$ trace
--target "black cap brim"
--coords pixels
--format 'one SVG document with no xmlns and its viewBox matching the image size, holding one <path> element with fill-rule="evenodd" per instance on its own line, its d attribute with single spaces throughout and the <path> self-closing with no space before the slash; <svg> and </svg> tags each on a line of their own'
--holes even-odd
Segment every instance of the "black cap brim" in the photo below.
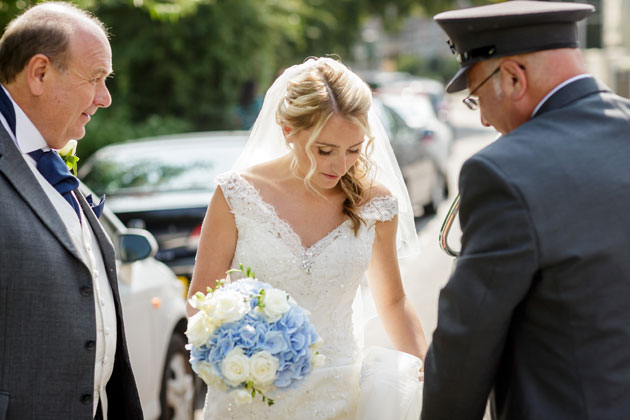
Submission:
<svg viewBox="0 0 630 420">
<path fill-rule="evenodd" d="M 460 68 L 447 85 L 446 90 L 447 93 L 454 93 L 463 90 L 467 88 L 467 81 L 466 74 L 467 70 L 471 67 L 471 65 L 467 65 L 461 68 Z"/>
</svg>

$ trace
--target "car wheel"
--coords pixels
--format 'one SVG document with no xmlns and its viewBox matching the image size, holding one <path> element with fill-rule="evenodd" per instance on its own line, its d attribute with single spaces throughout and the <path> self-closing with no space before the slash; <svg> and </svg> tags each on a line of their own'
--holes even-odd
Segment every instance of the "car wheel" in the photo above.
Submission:
<svg viewBox="0 0 630 420">
<path fill-rule="evenodd" d="M 174 333 L 169 344 L 163 375 L 160 394 L 161 413 L 160 420 L 192 420 L 195 390 L 194 381 L 194 376 L 189 361 L 189 355 L 185 348 L 186 341 L 181 334 Z"/>
</svg>

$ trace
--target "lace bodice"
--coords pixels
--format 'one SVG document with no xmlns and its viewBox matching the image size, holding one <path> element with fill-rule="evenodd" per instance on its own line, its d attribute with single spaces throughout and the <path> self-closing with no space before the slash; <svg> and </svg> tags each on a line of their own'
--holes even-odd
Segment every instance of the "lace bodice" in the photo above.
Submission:
<svg viewBox="0 0 630 420">
<path fill-rule="evenodd" d="M 396 198 L 389 196 L 377 196 L 361 207 L 360 214 L 366 222 L 355 237 L 350 220 L 346 220 L 310 247 L 305 249 L 300 238 L 286 221 L 279 218 L 273 206 L 265 202 L 255 187 L 235 171 L 217 177 L 217 181 L 234 215 L 238 236 L 232 267 L 238 268 L 239 263 L 251 267 L 258 278 L 288 292 L 299 304 L 310 312 L 309 318 L 324 341 L 322 352 L 327 358 L 326 367 L 349 366 L 357 360 L 358 347 L 354 338 L 352 320 L 352 303 L 361 280 L 368 266 L 374 240 L 376 222 L 390 220 L 396 216 L 398 210 Z M 331 395 L 338 395 L 331 388 Z M 332 418 L 326 414 L 320 418 Z M 334 386 L 331 379 L 329 386 Z"/>
</svg>

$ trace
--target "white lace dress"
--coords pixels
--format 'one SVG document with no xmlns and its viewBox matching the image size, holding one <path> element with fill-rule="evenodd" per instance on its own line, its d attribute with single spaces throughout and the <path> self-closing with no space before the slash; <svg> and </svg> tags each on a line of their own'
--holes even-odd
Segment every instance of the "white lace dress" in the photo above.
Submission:
<svg viewBox="0 0 630 420">
<path fill-rule="evenodd" d="M 347 220 L 309 248 L 303 247 L 300 239 L 289 224 L 279 218 L 272 206 L 263 201 L 258 191 L 239 174 L 233 172 L 219 176 L 217 180 L 235 217 L 238 236 L 232 267 L 237 268 L 239 263 L 251 267 L 259 279 L 285 290 L 303 307 L 310 311 L 309 318 L 324 341 L 321 351 L 326 357 L 325 366 L 314 370 L 298 387 L 268 394 L 276 403 L 269 407 L 258 399 L 248 405 L 236 405 L 226 393 L 209 387 L 204 410 L 204 420 L 248 419 L 301 420 L 329 419 L 357 419 L 418 420 L 422 390 L 417 375 L 420 360 L 408 354 L 383 349 L 363 355 L 355 338 L 352 319 L 352 305 L 357 289 L 369 263 L 375 234 L 374 226 L 377 221 L 391 220 L 397 213 L 397 201 L 391 196 L 377 196 L 361 208 L 361 214 L 368 224 L 360 229 L 358 236 L 354 235 L 351 222 Z"/>
</svg>

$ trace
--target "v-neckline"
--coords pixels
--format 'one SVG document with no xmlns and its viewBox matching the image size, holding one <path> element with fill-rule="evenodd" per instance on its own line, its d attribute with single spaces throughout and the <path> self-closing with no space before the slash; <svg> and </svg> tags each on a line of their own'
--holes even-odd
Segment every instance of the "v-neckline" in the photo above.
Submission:
<svg viewBox="0 0 630 420">
<path fill-rule="evenodd" d="M 289 222 L 279 216 L 274 206 L 268 202 L 264 200 L 261 193 L 253 184 L 243 177 L 240 173 L 236 173 L 237 177 L 253 192 L 256 198 L 260 203 L 271 215 L 276 221 L 285 227 L 288 232 L 292 235 L 295 245 L 299 247 L 302 254 L 312 254 L 314 250 L 326 243 L 328 239 L 332 237 L 347 224 L 351 220 L 347 217 L 346 219 L 322 237 L 309 246 L 304 245 L 304 243 L 302 239 Z"/>
</svg>

